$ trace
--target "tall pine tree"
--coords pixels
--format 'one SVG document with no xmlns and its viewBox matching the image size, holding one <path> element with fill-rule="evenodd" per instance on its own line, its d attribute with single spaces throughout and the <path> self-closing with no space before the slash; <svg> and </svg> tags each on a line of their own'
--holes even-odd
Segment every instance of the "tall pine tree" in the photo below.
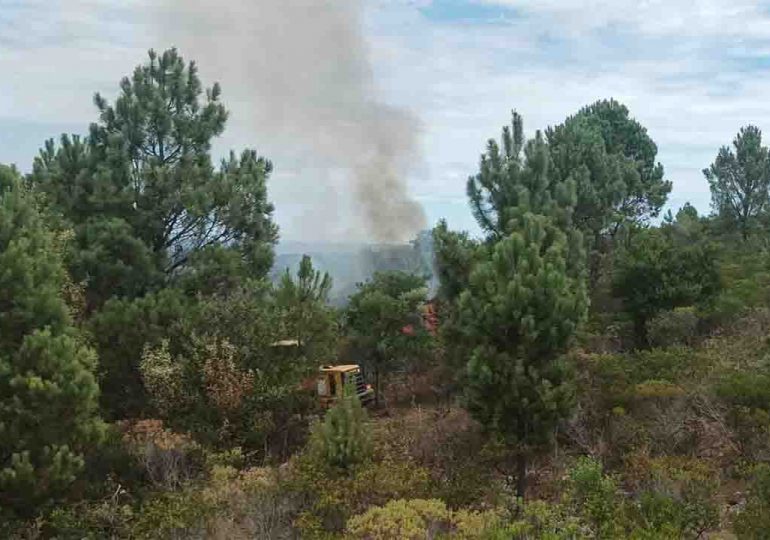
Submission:
<svg viewBox="0 0 770 540">
<path fill-rule="evenodd" d="M 490 140 L 481 161 L 480 172 L 468 181 L 468 194 L 474 215 L 487 236 L 484 245 L 473 246 L 460 235 L 451 235 L 442 224 L 436 230 L 439 271 L 451 278 L 444 292 L 454 296 L 463 287 L 455 307 L 456 315 L 450 339 L 469 354 L 464 380 L 467 408 L 485 427 L 512 445 L 517 461 L 518 495 L 525 495 L 527 461 L 533 449 L 549 440 L 558 422 L 569 411 L 572 395 L 570 372 L 560 359 L 587 310 L 584 270 L 585 262 L 582 234 L 571 225 L 576 190 L 572 179 L 563 180 L 554 175 L 548 147 L 539 132 L 532 141 L 524 142 L 520 117 L 514 112 L 512 129 L 503 129 L 502 145 Z M 441 267 L 452 261 L 468 262 L 471 270 L 458 273 Z"/>
<path fill-rule="evenodd" d="M 311 366 L 315 369 L 336 354 L 338 331 L 337 313 L 328 305 L 329 296 L 332 286 L 331 275 L 314 268 L 310 256 L 303 255 L 295 278 L 287 268 L 273 294 L 275 305 L 277 311 L 281 335 L 285 338 L 296 339 L 298 343 L 297 351 L 300 357 L 295 361 Z"/>
<path fill-rule="evenodd" d="M 573 218 L 575 226 L 582 230 L 587 239 L 595 243 L 602 234 L 614 234 L 623 223 L 640 224 L 658 215 L 673 185 L 664 178 L 664 167 L 656 161 L 657 147 L 643 126 L 630 116 L 629 110 L 619 102 L 611 99 L 597 101 L 569 117 L 561 124 L 547 130 L 546 136 L 554 166 L 553 175 L 560 180 L 572 179 L 576 186 L 577 195 Z"/>
<path fill-rule="evenodd" d="M 85 286 L 89 324 L 95 331 L 101 365 L 100 373 L 106 414 L 116 417 L 142 413 L 146 404 L 138 369 L 142 348 L 181 323 L 179 318 L 189 314 L 189 302 L 170 289 L 180 289 L 189 300 L 236 291 L 245 281 L 264 279 L 272 265 L 277 229 L 272 219 L 273 205 L 268 201 L 266 183 L 272 169 L 271 163 L 250 149 L 229 155 L 217 168 L 211 157 L 211 142 L 224 131 L 227 118 L 218 84 L 204 90 L 194 62 L 186 62 L 173 48 L 159 55 L 150 50 L 148 60 L 120 82 L 119 94 L 112 104 L 98 94 L 94 100 L 100 116 L 84 138 L 63 136 L 58 146 L 49 140 L 35 161 L 30 180 L 36 189 L 47 194 L 44 200 L 62 228 L 71 228 L 75 235 L 65 260 L 74 281 Z"/>
<path fill-rule="evenodd" d="M 586 313 L 588 303 L 584 283 L 580 276 L 571 276 L 568 270 L 571 247 L 567 235 L 546 216 L 526 213 L 513 232 L 490 248 L 486 260 L 476 266 L 471 274 L 469 286 L 459 299 L 459 320 L 463 341 L 473 347 L 466 373 L 466 400 L 469 411 L 486 427 L 514 446 L 517 459 L 518 494 L 524 497 L 526 486 L 526 465 L 531 451 L 549 440 L 558 422 L 570 411 L 572 393 L 570 372 L 560 358 Z"/>
<path fill-rule="evenodd" d="M 501 143 L 490 138 L 485 153 L 481 155 L 479 172 L 468 180 L 467 191 L 473 214 L 482 230 L 486 233 L 489 240 L 496 241 L 506 236 L 515 226 L 515 220 L 527 211 L 550 215 L 566 228 L 570 222 L 575 195 L 573 181 L 560 181 L 553 176 L 549 150 L 539 130 L 534 139 L 525 143 L 523 133 L 523 120 L 514 110 L 511 127 L 505 126 L 502 131 Z"/>
<path fill-rule="evenodd" d="M 278 233 L 272 219 L 273 206 L 267 201 L 266 182 L 273 165 L 250 149 L 230 156 L 216 170 L 210 157 L 211 140 L 224 131 L 227 113 L 220 100 L 221 90 L 217 84 L 204 91 L 194 62 L 187 63 L 173 48 L 159 55 L 150 50 L 148 62 L 136 68 L 132 76 L 123 79 L 114 106 L 98 93 L 94 100 L 99 112 L 99 122 L 92 124 L 87 138 L 63 136 L 59 148 L 50 140 L 36 159 L 31 180 L 48 195 L 52 205 L 75 229 L 77 239 L 70 263 L 74 279 L 86 281 L 90 307 L 98 307 L 111 296 L 136 296 L 190 274 L 209 276 L 213 273 L 263 278 L 272 265 L 272 248 Z M 221 279 L 216 283 L 231 284 L 231 280 Z"/>
<path fill-rule="evenodd" d="M 546 135 L 553 164 L 552 174 L 555 179 L 574 183 L 576 194 L 572 223 L 583 233 L 590 254 L 589 275 L 592 290 L 600 279 L 603 257 L 612 247 L 612 241 L 621 227 L 639 225 L 658 215 L 673 185 L 664 178 L 664 167 L 656 161 L 657 147 L 643 126 L 631 117 L 627 108 L 616 100 L 601 100 L 580 110 L 561 124 L 547 130 Z"/>
</svg>

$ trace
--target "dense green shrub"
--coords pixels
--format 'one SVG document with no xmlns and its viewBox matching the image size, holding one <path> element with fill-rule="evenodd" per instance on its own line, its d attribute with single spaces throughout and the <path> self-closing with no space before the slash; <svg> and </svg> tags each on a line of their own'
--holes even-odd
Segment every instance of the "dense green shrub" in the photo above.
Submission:
<svg viewBox="0 0 770 540">
<path fill-rule="evenodd" d="M 752 459 L 765 460 L 770 459 L 770 375 L 762 371 L 752 373 L 744 372 L 732 372 L 716 384 L 715 391 L 718 397 L 729 405 L 727 417 L 736 436 L 736 440 L 744 456 Z"/>
<path fill-rule="evenodd" d="M 100 359 L 100 384 L 105 391 L 102 396 L 102 407 L 110 419 L 121 419 L 146 413 L 151 408 L 141 377 L 139 365 L 145 348 L 158 346 L 164 338 L 176 345 L 179 336 L 186 333 L 185 320 L 193 315 L 194 303 L 176 289 L 165 289 L 136 299 L 111 299 L 87 323 Z"/>
<path fill-rule="evenodd" d="M 426 300 L 427 291 L 425 279 L 419 276 L 398 271 L 376 272 L 371 279 L 358 285 L 355 293 L 350 297 L 345 316 L 347 328 L 355 345 L 359 350 L 366 366 L 373 371 L 375 387 L 375 398 L 378 404 L 382 395 L 383 378 L 399 366 L 404 366 L 406 362 L 420 363 L 432 356 L 434 343 L 432 337 L 422 323 L 420 308 Z"/>
<path fill-rule="evenodd" d="M 98 501 L 83 501 L 79 503 L 58 507 L 45 517 L 43 530 L 59 540 L 92 540 L 130 538 L 132 533 L 132 523 L 136 518 L 136 514 L 129 497 L 118 487 L 110 496 Z"/>
<path fill-rule="evenodd" d="M 737 515 L 734 521 L 735 531 L 739 539 L 754 540 L 765 540 L 770 539 L 770 466 L 764 464 L 757 467 L 754 472 L 749 497 L 745 509 Z"/>
<path fill-rule="evenodd" d="M 617 518 L 620 506 L 617 494 L 618 488 L 615 479 L 604 474 L 602 465 L 593 459 L 582 457 L 578 461 L 569 472 L 569 501 L 590 526 L 593 533 L 596 537 L 613 537 L 619 534 L 622 530 Z"/>
<path fill-rule="evenodd" d="M 647 332 L 650 345 L 654 347 L 668 347 L 676 345 L 692 345 L 697 336 L 699 320 L 694 308 L 690 307 L 683 307 L 660 313 L 650 320 L 647 324 Z"/>
<path fill-rule="evenodd" d="M 714 463 L 689 457 L 665 456 L 651 459 L 646 453 L 638 453 L 629 457 L 627 464 L 627 481 L 638 494 L 637 501 L 632 509 L 631 517 L 636 523 L 637 530 L 643 530 L 647 533 L 654 532 L 659 535 L 673 537 L 698 538 L 701 534 L 718 526 L 720 520 L 719 509 L 716 496 L 719 485 L 719 469 Z"/>
<path fill-rule="evenodd" d="M 407 460 L 401 461 L 386 459 L 365 462 L 345 471 L 330 467 L 309 452 L 295 459 L 287 489 L 304 502 L 296 523 L 302 538 L 327 538 L 329 533 L 338 533 L 342 531 L 348 518 L 374 505 L 383 505 L 394 499 L 431 497 L 430 471 Z"/>
<path fill-rule="evenodd" d="M 524 503 L 519 507 L 516 518 L 511 522 L 492 531 L 488 538 L 492 540 L 504 540 L 508 539 L 525 540 L 581 540 L 591 538 L 589 531 L 579 516 L 575 515 L 567 505 L 537 500 Z"/>
<path fill-rule="evenodd" d="M 269 468 L 250 468 L 239 471 L 228 466 L 214 466 L 208 473 L 208 477 L 176 491 L 155 491 L 144 494 L 142 498 L 134 497 L 120 486 L 102 499 L 82 502 L 55 509 L 40 520 L 38 526 L 27 527 L 30 534 L 36 527 L 46 535 L 60 540 L 143 539 L 168 538 L 181 540 L 189 538 L 219 538 L 231 540 L 247 540 L 253 538 L 293 538 L 292 521 L 298 509 L 289 492 L 285 490 L 279 472 Z"/>
<path fill-rule="evenodd" d="M 669 225 L 664 228 L 634 231 L 624 247 L 617 252 L 614 270 L 613 289 L 618 296 L 623 299 L 624 307 L 634 320 L 638 347 L 644 348 L 648 347 L 647 323 L 660 312 L 684 306 L 710 304 L 721 290 L 721 280 L 717 267 L 715 246 L 704 239 L 680 239 L 673 225 Z"/>
<path fill-rule="evenodd" d="M 636 397 L 644 397 L 646 391 L 655 389 L 640 385 L 653 381 L 658 381 L 652 385 L 676 385 L 680 382 L 695 380 L 707 374 L 714 359 L 701 350 L 685 347 L 671 347 L 664 349 L 652 349 L 620 354 L 582 355 L 578 360 L 582 369 L 580 378 L 582 398 L 596 400 L 604 410 L 610 410 L 618 405 L 627 408 Z"/>
<path fill-rule="evenodd" d="M 770 412 L 770 374 L 753 372 L 736 372 L 728 376 L 716 386 L 716 395 L 732 406 L 749 408 L 750 409 L 760 409 Z"/>
</svg>

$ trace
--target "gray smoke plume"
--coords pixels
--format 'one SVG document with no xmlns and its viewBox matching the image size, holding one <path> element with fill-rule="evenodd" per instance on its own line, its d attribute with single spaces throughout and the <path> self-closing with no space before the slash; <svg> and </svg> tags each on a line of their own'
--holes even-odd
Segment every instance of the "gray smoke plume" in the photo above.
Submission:
<svg viewBox="0 0 770 540">
<path fill-rule="evenodd" d="M 363 23 L 362 0 L 164 0 L 160 38 L 177 46 L 184 56 L 197 60 L 206 79 L 221 81 L 227 102 L 239 115 L 247 113 L 254 142 L 262 148 L 267 137 L 273 147 L 289 147 L 291 152 L 281 151 L 281 160 L 291 159 L 291 164 L 276 159 L 276 169 L 289 168 L 304 176 L 311 175 L 323 182 L 330 177 L 344 178 L 340 192 L 331 191 L 336 201 L 324 201 L 323 190 L 292 194 L 300 205 L 321 205 L 309 215 L 335 221 L 329 210 L 336 206 L 338 214 L 347 211 L 339 208 L 339 201 L 351 197 L 352 228 L 364 229 L 369 240 L 384 242 L 401 242 L 413 237 L 426 224 L 422 207 L 407 194 L 406 175 L 419 157 L 417 149 L 418 121 L 406 111 L 384 104 L 377 94 L 362 28 Z M 323 224 L 312 223 L 316 229 Z M 350 215 L 335 219 L 350 219 Z"/>
</svg>

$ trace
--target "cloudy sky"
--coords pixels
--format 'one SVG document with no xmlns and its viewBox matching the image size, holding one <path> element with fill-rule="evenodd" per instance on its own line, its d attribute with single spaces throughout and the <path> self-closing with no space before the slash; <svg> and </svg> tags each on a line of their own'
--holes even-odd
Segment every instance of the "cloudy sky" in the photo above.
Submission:
<svg viewBox="0 0 770 540">
<path fill-rule="evenodd" d="M 429 225 L 446 216 L 454 228 L 474 229 L 464 194 L 465 179 L 474 172 L 486 139 L 497 135 L 514 107 L 523 115 L 528 133 L 555 124 L 592 100 L 613 97 L 626 104 L 659 145 L 659 157 L 675 187 L 669 203 L 675 208 L 688 200 L 705 212 L 709 207 L 708 187 L 700 171 L 711 162 L 720 145 L 729 143 L 740 126 L 751 122 L 770 130 L 770 9 L 763 1 L 659 0 L 366 0 L 354 19 L 360 26 L 363 50 L 372 76 L 372 99 L 410 112 L 416 119 L 420 147 L 408 172 L 409 193 L 424 206 Z M 214 148 L 220 153 L 229 148 L 255 147 L 273 159 L 277 171 L 269 186 L 285 239 L 301 239 L 337 239 L 343 229 L 325 226 L 330 200 L 339 188 L 328 172 L 306 164 L 312 148 L 293 146 L 247 114 L 255 105 L 235 82 L 228 88 L 226 67 L 237 52 L 225 50 L 195 50 L 197 41 L 179 30 L 189 20 L 175 13 L 174 2 L 143 0 L 0 0 L 0 162 L 12 162 L 26 171 L 43 140 L 63 132 L 83 133 L 95 116 L 91 98 L 95 90 L 114 97 L 119 79 L 145 58 L 146 49 L 178 45 L 185 56 L 207 58 L 199 67 L 205 83 L 223 79 L 224 99 L 232 111 L 229 131 Z M 248 32 L 233 9 L 210 32 Z M 252 0 L 251 13 L 260 13 L 262 0 Z M 195 29 L 199 36 L 209 35 L 205 24 Z M 349 4 L 354 0 L 316 0 Z M 250 39 L 259 46 L 259 36 Z"/>
</svg>

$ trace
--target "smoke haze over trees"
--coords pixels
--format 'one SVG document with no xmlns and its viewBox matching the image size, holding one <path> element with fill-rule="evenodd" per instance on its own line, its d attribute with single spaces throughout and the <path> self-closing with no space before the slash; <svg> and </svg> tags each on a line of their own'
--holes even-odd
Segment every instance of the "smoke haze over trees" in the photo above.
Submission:
<svg viewBox="0 0 770 540">
<path fill-rule="evenodd" d="M 411 239 L 427 225 L 423 209 L 407 192 L 406 178 L 419 160 L 419 121 L 409 112 L 383 103 L 375 86 L 366 43 L 362 31 L 363 3 L 356 0 L 262 0 L 257 4 L 248 0 L 202 1 L 164 0 L 157 30 L 164 40 L 170 39 L 206 66 L 208 77 L 221 81 L 225 87 L 238 92 L 234 100 L 244 102 L 251 135 L 291 145 L 293 162 L 282 165 L 294 169 L 308 189 L 291 192 L 308 209 L 298 218 L 305 236 L 328 241 L 336 231 L 338 237 L 379 242 L 403 242 Z"/>
</svg>

